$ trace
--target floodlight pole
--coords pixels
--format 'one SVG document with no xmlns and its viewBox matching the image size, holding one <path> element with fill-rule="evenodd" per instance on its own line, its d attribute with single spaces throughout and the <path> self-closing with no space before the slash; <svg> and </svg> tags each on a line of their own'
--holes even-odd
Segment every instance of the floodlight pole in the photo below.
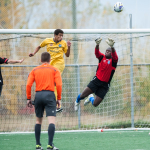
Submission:
<svg viewBox="0 0 150 150">
<path fill-rule="evenodd" d="M 132 32 L 130 35 L 130 78 L 131 92 L 131 128 L 134 128 L 134 95 L 133 80 L 133 58 L 132 43 Z M 129 14 L 130 22 L 130 29 L 132 29 L 132 14 Z"/>
</svg>

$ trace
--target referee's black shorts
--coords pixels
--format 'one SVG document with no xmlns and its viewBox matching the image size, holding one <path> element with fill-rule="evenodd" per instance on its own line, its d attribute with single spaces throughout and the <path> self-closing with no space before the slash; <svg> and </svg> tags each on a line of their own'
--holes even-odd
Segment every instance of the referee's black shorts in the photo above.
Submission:
<svg viewBox="0 0 150 150">
<path fill-rule="evenodd" d="M 95 94 L 96 95 L 101 98 L 104 99 L 105 96 L 109 89 L 109 84 L 105 82 L 101 81 L 95 76 L 90 82 L 87 86 L 88 87 L 92 90 Z"/>
<path fill-rule="evenodd" d="M 56 116 L 56 101 L 55 96 L 53 91 L 37 91 L 35 95 L 35 111 L 36 115 L 38 118 L 42 118 L 43 116 L 44 110 L 45 108 L 46 113 L 46 117 L 49 116 Z"/>
</svg>

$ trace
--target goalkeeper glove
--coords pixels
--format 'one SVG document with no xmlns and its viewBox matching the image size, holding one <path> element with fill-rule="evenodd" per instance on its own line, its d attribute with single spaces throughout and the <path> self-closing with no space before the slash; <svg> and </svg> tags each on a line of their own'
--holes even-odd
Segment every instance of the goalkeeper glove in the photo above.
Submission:
<svg viewBox="0 0 150 150">
<path fill-rule="evenodd" d="M 115 42 L 113 39 L 109 38 L 106 40 L 106 42 L 112 49 Z"/>
<path fill-rule="evenodd" d="M 103 38 L 98 37 L 100 38 L 97 38 L 95 41 L 97 46 L 98 45 L 99 45 L 102 39 Z"/>
</svg>

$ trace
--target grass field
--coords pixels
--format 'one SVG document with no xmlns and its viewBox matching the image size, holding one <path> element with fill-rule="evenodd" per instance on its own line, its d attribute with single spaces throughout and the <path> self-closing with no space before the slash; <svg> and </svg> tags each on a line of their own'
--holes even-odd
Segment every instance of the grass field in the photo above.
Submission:
<svg viewBox="0 0 150 150">
<path fill-rule="evenodd" d="M 149 131 L 106 131 L 102 132 L 84 132 L 64 133 L 56 133 L 54 138 L 54 142 L 55 146 L 59 148 L 59 150 L 150 150 L 150 138 Z M 35 138 L 33 133 L 29 133 L 31 134 L 0 134 L 0 150 L 34 150 L 35 148 Z M 47 143 L 48 139 L 47 133 L 42 133 L 41 135 L 41 139 L 42 147 L 46 150 Z"/>
</svg>

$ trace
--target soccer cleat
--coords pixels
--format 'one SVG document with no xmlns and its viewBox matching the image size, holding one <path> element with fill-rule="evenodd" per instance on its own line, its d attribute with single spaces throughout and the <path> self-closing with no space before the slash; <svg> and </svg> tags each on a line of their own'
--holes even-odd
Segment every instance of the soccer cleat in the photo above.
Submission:
<svg viewBox="0 0 150 150">
<path fill-rule="evenodd" d="M 90 102 L 90 98 L 95 96 L 92 94 L 90 94 L 86 100 L 84 102 L 84 106 L 88 105 Z"/>
<path fill-rule="evenodd" d="M 58 148 L 54 147 L 53 143 L 51 147 L 51 145 L 47 145 L 47 150 L 60 150 Z"/>
<path fill-rule="evenodd" d="M 80 102 L 77 103 L 75 100 L 74 109 L 76 111 L 78 111 Z"/>
<path fill-rule="evenodd" d="M 56 111 L 56 113 L 62 112 L 63 110 L 63 108 L 57 108 Z"/>
<path fill-rule="evenodd" d="M 42 145 L 36 145 L 36 150 L 42 150 L 44 149 L 40 146 Z"/>
</svg>

